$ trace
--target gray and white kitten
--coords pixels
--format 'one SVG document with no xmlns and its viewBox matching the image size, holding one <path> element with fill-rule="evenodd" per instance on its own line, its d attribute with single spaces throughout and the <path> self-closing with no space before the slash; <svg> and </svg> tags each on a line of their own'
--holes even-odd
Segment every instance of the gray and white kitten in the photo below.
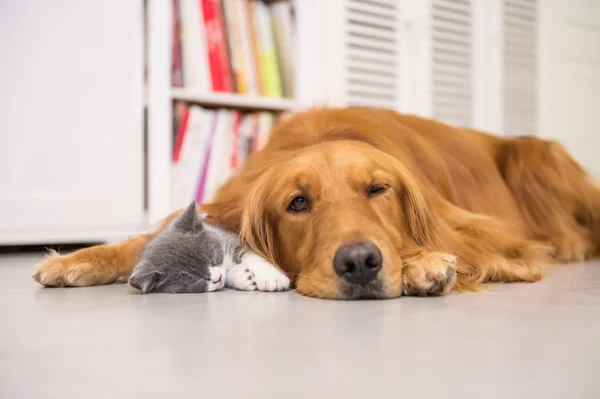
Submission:
<svg viewBox="0 0 600 399">
<path fill-rule="evenodd" d="M 226 285 L 239 290 L 281 291 L 287 290 L 290 284 L 289 279 L 278 269 L 262 257 L 244 248 L 237 235 L 226 231 L 216 226 L 204 222 L 204 216 L 198 213 L 196 203 L 192 202 L 185 211 L 168 226 L 158 233 L 144 248 L 129 280 L 129 285 L 144 293 L 199 293 L 220 290 Z"/>
</svg>

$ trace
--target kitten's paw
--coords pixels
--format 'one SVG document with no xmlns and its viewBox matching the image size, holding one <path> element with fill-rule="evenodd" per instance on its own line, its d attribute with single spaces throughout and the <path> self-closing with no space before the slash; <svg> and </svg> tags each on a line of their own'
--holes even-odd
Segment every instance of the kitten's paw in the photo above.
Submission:
<svg viewBox="0 0 600 399">
<path fill-rule="evenodd" d="M 226 282 L 228 287 L 233 288 L 238 290 L 251 291 L 258 290 L 254 279 L 254 275 L 245 265 L 239 264 L 230 269 L 227 273 L 226 278 Z"/>
<path fill-rule="evenodd" d="M 243 269 L 245 273 L 250 273 L 255 284 L 256 290 L 266 292 L 288 291 L 290 287 L 290 281 L 288 277 L 271 263 L 254 253 L 247 253 L 242 259 L 241 263 L 238 266 Z"/>
<path fill-rule="evenodd" d="M 226 273 L 219 267 L 210 267 L 210 280 L 206 283 L 208 283 L 207 288 L 207 292 L 216 291 L 221 289 L 225 286 L 226 282 Z"/>
</svg>

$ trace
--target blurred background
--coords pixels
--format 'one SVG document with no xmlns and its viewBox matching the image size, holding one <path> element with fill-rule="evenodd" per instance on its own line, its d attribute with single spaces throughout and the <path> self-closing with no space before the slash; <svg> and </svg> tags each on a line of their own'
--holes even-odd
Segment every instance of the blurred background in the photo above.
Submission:
<svg viewBox="0 0 600 399">
<path fill-rule="evenodd" d="M 144 228 L 192 200 L 209 201 L 217 187 L 243 164 L 248 154 L 262 148 L 273 125 L 290 113 L 315 105 L 364 105 L 388 108 L 504 135 L 532 134 L 559 140 L 597 177 L 600 173 L 600 162 L 596 153 L 600 140 L 600 1 L 590 0 L 159 0 L 0 0 L 0 245 L 92 242 L 118 239 Z"/>
</svg>

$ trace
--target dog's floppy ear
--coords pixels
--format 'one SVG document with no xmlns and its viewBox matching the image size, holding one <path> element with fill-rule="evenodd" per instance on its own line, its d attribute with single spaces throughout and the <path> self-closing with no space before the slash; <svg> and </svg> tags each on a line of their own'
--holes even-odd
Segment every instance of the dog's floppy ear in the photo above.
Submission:
<svg viewBox="0 0 600 399">
<path fill-rule="evenodd" d="M 251 189 L 246 199 L 244 206 L 240 235 L 244 243 L 251 249 L 268 260 L 273 264 L 277 265 L 278 261 L 275 246 L 273 227 L 269 215 L 269 210 L 267 202 L 267 194 L 266 190 L 272 187 L 264 182 L 269 176 L 262 176 L 260 180 Z"/>
<path fill-rule="evenodd" d="M 442 243 L 440 239 L 441 230 L 445 225 L 442 215 L 434 215 L 434 208 L 437 203 L 435 196 L 439 194 L 431 192 L 413 176 L 410 173 L 400 162 L 395 159 L 390 159 L 394 171 L 397 176 L 400 187 L 399 193 L 406 231 L 415 244 L 419 246 L 434 248 L 439 247 Z"/>
</svg>

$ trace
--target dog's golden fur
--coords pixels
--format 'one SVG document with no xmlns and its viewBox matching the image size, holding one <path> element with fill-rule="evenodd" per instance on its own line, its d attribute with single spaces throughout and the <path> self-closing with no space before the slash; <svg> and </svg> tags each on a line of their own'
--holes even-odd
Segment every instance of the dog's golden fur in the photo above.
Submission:
<svg viewBox="0 0 600 399">
<path fill-rule="evenodd" d="M 475 290 L 487 282 L 536 281 L 543 276 L 545 262 L 552 257 L 560 262 L 579 261 L 597 254 L 599 241 L 600 201 L 599 191 L 587 174 L 558 143 L 533 137 L 503 138 L 387 110 L 352 107 L 341 109 L 317 109 L 298 114 L 279 124 L 265 148 L 252 156 L 242 171 L 223 186 L 212 203 L 201 206 L 213 222 L 238 233 L 252 249 L 275 263 L 293 279 L 299 292 L 312 296 L 328 298 L 388 298 L 406 294 L 421 295 L 447 293 L 450 289 Z M 144 235 L 114 246 L 93 247 L 63 256 L 53 256 L 38 265 L 33 278 L 45 285 L 83 285 L 104 284 L 128 277 L 139 251 L 152 236 Z M 366 240 L 373 242 L 382 252 L 384 263 L 376 282 L 371 287 L 352 287 L 337 276 L 332 267 L 335 250 L 342 244 Z M 288 205 L 298 194 L 311 203 L 305 212 L 289 212 Z M 377 186 L 376 196 L 368 193 L 372 186 Z"/>
</svg>

